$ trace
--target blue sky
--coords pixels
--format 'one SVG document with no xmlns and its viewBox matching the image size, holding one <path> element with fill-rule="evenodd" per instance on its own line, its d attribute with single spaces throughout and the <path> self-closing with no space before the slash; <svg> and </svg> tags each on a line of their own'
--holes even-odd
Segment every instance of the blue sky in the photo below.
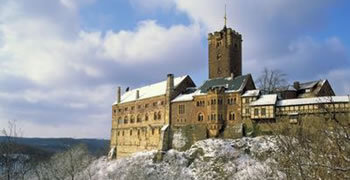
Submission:
<svg viewBox="0 0 350 180">
<path fill-rule="evenodd" d="M 287 74 L 289 82 L 328 79 L 338 95 L 350 94 L 350 24 L 348 20 L 350 16 L 350 2 L 343 0 L 288 0 L 284 1 L 276 0 L 158 0 L 33 0 L 1 0 L 0 7 L 0 128 L 5 127 L 8 120 L 17 120 L 18 125 L 23 129 L 23 136 L 58 137 L 75 137 L 108 138 L 111 124 L 111 105 L 115 99 L 117 86 L 133 88 L 163 80 L 169 72 L 178 76 L 189 74 L 199 86 L 207 77 L 207 33 L 223 29 L 224 4 L 227 3 L 228 25 L 243 35 L 243 73 L 251 73 L 256 80 L 263 68 L 279 69 Z"/>
</svg>

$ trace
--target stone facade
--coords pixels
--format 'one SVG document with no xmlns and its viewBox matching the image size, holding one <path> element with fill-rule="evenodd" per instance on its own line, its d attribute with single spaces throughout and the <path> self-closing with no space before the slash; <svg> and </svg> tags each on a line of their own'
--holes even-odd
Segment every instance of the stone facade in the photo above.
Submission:
<svg viewBox="0 0 350 180">
<path fill-rule="evenodd" d="M 232 73 L 234 78 L 235 77 L 242 75 L 242 36 L 230 28 L 223 27 L 224 29 L 218 32 L 210 33 L 208 38 L 209 56 L 209 79 L 227 77 L 231 76 Z"/>
<path fill-rule="evenodd" d="M 251 131 L 255 125 L 268 132 L 271 123 L 277 123 L 286 119 L 292 124 L 296 124 L 305 117 L 327 117 L 326 109 L 330 109 L 339 116 L 348 116 L 350 112 L 349 98 L 345 96 L 336 96 L 327 80 L 314 81 L 303 83 L 295 82 L 293 85 L 281 88 L 276 94 L 263 95 L 256 88 L 251 74 L 242 75 L 242 36 L 230 28 L 225 28 L 219 32 L 210 33 L 208 38 L 209 54 L 209 79 L 197 88 L 189 76 L 175 77 L 170 73 L 166 80 L 161 82 L 122 93 L 119 87 L 117 91 L 117 99 L 112 108 L 111 150 L 109 154 L 110 158 L 120 158 L 128 156 L 136 152 L 154 150 L 161 152 L 170 149 L 187 150 L 194 142 L 209 138 L 237 138 L 247 135 L 247 131 Z"/>
</svg>

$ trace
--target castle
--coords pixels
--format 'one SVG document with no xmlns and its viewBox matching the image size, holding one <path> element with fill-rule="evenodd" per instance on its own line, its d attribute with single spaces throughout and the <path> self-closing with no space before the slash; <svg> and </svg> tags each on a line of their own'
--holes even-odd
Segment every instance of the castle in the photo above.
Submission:
<svg viewBox="0 0 350 180">
<path fill-rule="evenodd" d="M 189 75 L 178 77 L 168 73 L 166 81 L 127 91 L 122 94 L 120 86 L 117 91 L 117 99 L 112 108 L 112 125 L 110 145 L 110 158 L 120 158 L 128 156 L 136 152 L 153 150 L 164 151 L 171 149 L 186 150 L 196 141 L 211 138 L 238 138 L 246 135 L 251 130 L 254 123 L 263 127 L 265 123 L 275 123 L 282 120 L 287 120 L 291 125 L 295 124 L 304 117 L 325 116 L 323 107 L 331 107 L 340 116 L 345 116 L 350 112 L 349 97 L 345 96 L 336 96 L 327 80 L 314 81 L 304 83 L 296 82 L 292 85 L 280 88 L 277 94 L 263 94 L 256 87 L 250 74 L 242 75 L 242 35 L 225 25 L 221 31 L 208 34 L 209 62 L 209 79 L 197 88 Z"/>
</svg>

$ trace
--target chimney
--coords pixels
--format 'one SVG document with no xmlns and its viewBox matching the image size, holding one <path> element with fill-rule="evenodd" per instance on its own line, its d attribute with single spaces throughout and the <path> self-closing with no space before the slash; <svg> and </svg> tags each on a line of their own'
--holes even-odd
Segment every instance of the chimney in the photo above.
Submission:
<svg viewBox="0 0 350 180">
<path fill-rule="evenodd" d="M 117 103 L 120 103 L 121 101 L 121 89 L 120 85 L 117 89 Z"/>
<path fill-rule="evenodd" d="M 167 81 L 166 94 L 171 100 L 172 96 L 171 98 L 172 94 L 172 93 L 174 89 L 174 75 L 172 74 L 168 74 L 167 77 Z"/>
<path fill-rule="evenodd" d="M 293 87 L 297 90 L 301 89 L 300 88 L 300 84 L 299 81 L 295 81 L 293 84 Z"/>
<path fill-rule="evenodd" d="M 136 99 L 139 99 L 140 95 L 139 94 L 139 90 L 136 90 Z"/>
</svg>

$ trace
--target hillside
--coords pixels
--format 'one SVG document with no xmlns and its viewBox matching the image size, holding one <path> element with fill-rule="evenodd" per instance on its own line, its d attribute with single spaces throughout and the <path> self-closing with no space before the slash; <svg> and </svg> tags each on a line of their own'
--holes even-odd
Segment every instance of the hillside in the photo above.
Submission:
<svg viewBox="0 0 350 180">
<path fill-rule="evenodd" d="M 131 157 L 119 160 L 107 161 L 105 156 L 93 162 L 86 173 L 80 175 L 80 179 L 86 179 L 88 174 L 93 175 L 91 179 L 136 180 L 141 179 L 154 180 L 163 180 L 180 179 L 184 180 L 191 179 L 237 179 L 241 180 L 256 179 L 283 179 L 284 175 L 273 168 L 275 163 L 269 158 L 275 149 L 272 137 L 258 137 L 254 138 L 244 138 L 232 140 L 214 139 L 209 139 L 197 142 L 188 150 L 184 152 L 180 152 L 175 150 L 171 150 L 166 153 L 161 161 L 155 161 L 155 151 L 150 152 L 136 153 Z"/>
<path fill-rule="evenodd" d="M 88 147 L 89 151 L 93 154 L 100 155 L 106 153 L 109 144 L 109 140 L 97 139 L 83 139 L 63 138 L 15 138 L 14 140 L 17 144 L 22 145 L 33 148 L 42 150 L 52 154 L 55 153 L 64 151 L 78 144 L 84 144 Z M 0 142 L 3 142 L 5 139 L 5 137 L 1 136 L 0 137 Z"/>
</svg>

